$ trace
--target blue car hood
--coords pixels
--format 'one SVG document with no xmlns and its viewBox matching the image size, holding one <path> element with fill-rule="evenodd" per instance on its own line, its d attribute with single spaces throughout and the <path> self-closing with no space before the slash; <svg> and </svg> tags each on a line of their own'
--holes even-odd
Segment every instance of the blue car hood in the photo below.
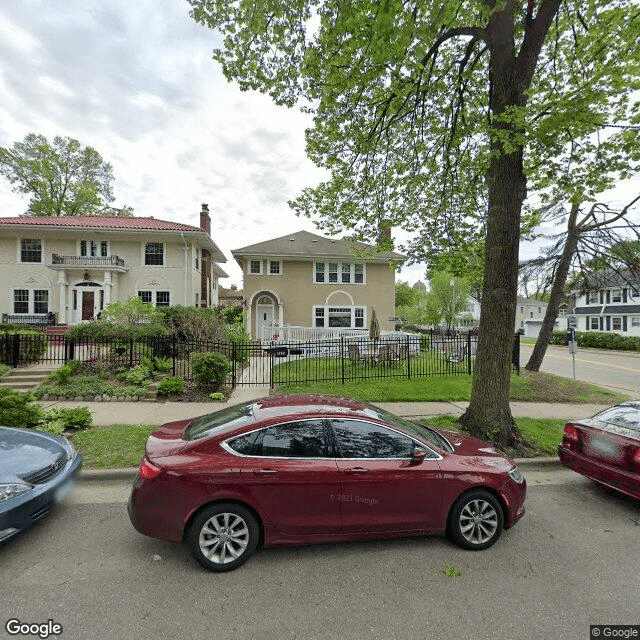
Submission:
<svg viewBox="0 0 640 640">
<path fill-rule="evenodd" d="M 54 463 L 62 458 L 68 459 L 70 451 L 64 439 L 53 435 L 26 429 L 16 429 L 4 427 L 0 427 L 0 483 L 15 482 Z"/>
</svg>

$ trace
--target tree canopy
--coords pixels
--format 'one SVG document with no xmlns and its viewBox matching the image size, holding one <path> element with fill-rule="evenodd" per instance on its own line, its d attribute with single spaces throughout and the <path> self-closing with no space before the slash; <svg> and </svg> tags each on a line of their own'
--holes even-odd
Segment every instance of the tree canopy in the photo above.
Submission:
<svg viewBox="0 0 640 640">
<path fill-rule="evenodd" d="M 471 403 L 461 422 L 482 437 L 495 432 L 500 443 L 518 446 L 517 433 L 509 407 L 510 366 L 517 291 L 518 244 L 528 183 L 544 190 L 552 184 L 555 175 L 550 161 L 565 145 L 611 122 L 639 122 L 630 97 L 640 86 L 640 35 L 637 28 L 640 8 L 634 0 L 474 0 L 410 3 L 393 0 L 291 0 L 285 4 L 277 0 L 189 0 L 194 19 L 222 33 L 222 46 L 213 53 L 229 80 L 237 81 L 242 89 L 257 89 L 290 106 L 298 102 L 313 115 L 313 127 L 307 131 L 307 152 L 312 161 L 331 172 L 328 181 L 305 190 L 291 205 L 333 234 L 345 230 L 361 240 L 374 240 L 384 219 L 412 233 L 405 252 L 418 256 L 457 246 L 461 240 L 486 238 L 482 314 Z"/>
<path fill-rule="evenodd" d="M 51 144 L 43 135 L 30 133 L 20 142 L 15 142 L 11 148 L 0 148 L 0 172 L 13 186 L 13 191 L 30 196 L 29 204 L 24 216 L 72 216 L 105 215 L 132 216 L 133 208 L 126 206 L 116 208 L 112 206 L 114 199 L 112 184 L 114 179 L 112 166 L 104 160 L 96 150 L 72 138 L 56 136 Z"/>
</svg>

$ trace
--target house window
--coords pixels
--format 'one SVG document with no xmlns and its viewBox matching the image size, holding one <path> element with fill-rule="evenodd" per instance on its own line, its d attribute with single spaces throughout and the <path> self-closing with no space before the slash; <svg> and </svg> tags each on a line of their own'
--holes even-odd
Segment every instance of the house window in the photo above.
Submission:
<svg viewBox="0 0 640 640">
<path fill-rule="evenodd" d="M 140 300 L 145 303 L 152 304 L 153 302 L 153 292 L 151 291 L 138 291 L 138 296 Z"/>
<path fill-rule="evenodd" d="M 195 269 L 196 271 L 200 271 L 200 250 L 198 247 L 195 251 Z"/>
<path fill-rule="evenodd" d="M 315 262 L 314 279 L 315 283 L 327 283 L 335 284 L 339 283 L 348 284 L 354 283 L 363 284 L 365 275 L 364 263 Z"/>
<path fill-rule="evenodd" d="M 632 316 L 631 319 L 631 326 L 634 327 L 640 327 L 640 316 Z"/>
<path fill-rule="evenodd" d="M 14 314 L 28 314 L 29 310 L 29 290 L 19 289 L 14 291 Z"/>
<path fill-rule="evenodd" d="M 156 307 L 166 307 L 170 306 L 170 291 L 156 291 Z"/>
<path fill-rule="evenodd" d="M 262 261 L 260 260 L 251 260 L 249 264 L 250 266 L 249 270 L 250 274 L 259 275 L 262 273 Z"/>
<path fill-rule="evenodd" d="M 21 262 L 28 263 L 42 263 L 42 241 L 39 239 L 21 239 Z"/>
<path fill-rule="evenodd" d="M 588 291 L 586 295 L 586 303 L 589 304 L 597 304 L 598 302 L 598 292 L 596 291 Z"/>
<path fill-rule="evenodd" d="M 591 317 L 589 320 L 590 325 L 588 327 L 592 330 L 599 330 L 599 317 Z"/>
<path fill-rule="evenodd" d="M 539 305 L 538 310 L 538 314 L 541 314 L 541 308 Z"/>
<path fill-rule="evenodd" d="M 47 314 L 49 310 L 49 291 L 36 289 L 32 290 L 28 289 L 15 289 L 13 292 L 13 313 L 18 314 Z"/>
<path fill-rule="evenodd" d="M 364 307 L 316 307 L 314 313 L 315 327 L 348 328 L 364 328 L 364 323 L 365 311 Z"/>
<path fill-rule="evenodd" d="M 49 310 L 48 298 L 49 294 L 48 290 L 34 290 L 34 314 L 47 314 Z"/>
<path fill-rule="evenodd" d="M 85 257 L 89 256 L 94 257 L 109 257 L 109 246 L 108 241 L 104 240 L 99 241 L 91 240 L 80 240 L 80 256 Z"/>
<path fill-rule="evenodd" d="M 199 306 L 199 297 L 198 293 L 195 293 L 195 302 L 194 306 L 197 307 Z"/>
<path fill-rule="evenodd" d="M 534 315 L 534 313 L 532 312 L 530 312 L 530 318 L 533 319 Z"/>
<path fill-rule="evenodd" d="M 145 265 L 163 265 L 164 261 L 164 247 L 163 243 L 149 242 L 145 244 Z"/>
<path fill-rule="evenodd" d="M 270 260 L 269 263 L 269 274 L 272 275 L 281 275 L 282 273 L 282 263 L 279 261 L 274 260 Z"/>
<path fill-rule="evenodd" d="M 622 318 L 620 317 L 612 317 L 612 330 L 617 331 L 621 331 L 622 329 Z"/>
<path fill-rule="evenodd" d="M 618 302 L 618 303 L 622 301 L 622 293 L 621 289 L 613 289 L 611 293 L 611 302 L 614 303 Z"/>
<path fill-rule="evenodd" d="M 520 313 L 523 314 L 524 314 L 524 306 L 520 306 Z"/>
</svg>

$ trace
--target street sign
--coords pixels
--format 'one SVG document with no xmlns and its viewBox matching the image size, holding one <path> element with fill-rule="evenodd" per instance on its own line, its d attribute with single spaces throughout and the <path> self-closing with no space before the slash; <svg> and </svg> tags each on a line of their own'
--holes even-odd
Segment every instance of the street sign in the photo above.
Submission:
<svg viewBox="0 0 640 640">
<path fill-rule="evenodd" d="M 567 324 L 568 328 L 576 328 L 577 326 L 577 316 L 575 315 L 568 315 L 567 318 Z"/>
<path fill-rule="evenodd" d="M 577 343 L 574 341 L 573 341 L 569 343 L 569 352 L 572 356 L 573 355 L 577 354 Z"/>
</svg>

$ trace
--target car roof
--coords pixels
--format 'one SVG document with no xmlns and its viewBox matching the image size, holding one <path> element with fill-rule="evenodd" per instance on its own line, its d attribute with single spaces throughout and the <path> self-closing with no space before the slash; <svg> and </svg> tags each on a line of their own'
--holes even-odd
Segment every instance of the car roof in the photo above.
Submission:
<svg viewBox="0 0 640 640">
<path fill-rule="evenodd" d="M 256 420 L 261 421 L 277 416 L 281 417 L 310 414 L 324 414 L 331 415 L 342 414 L 369 418 L 374 417 L 375 408 L 365 403 L 356 400 L 331 396 L 309 395 L 281 395 L 272 396 L 256 400 L 253 406 L 253 412 Z"/>
</svg>

